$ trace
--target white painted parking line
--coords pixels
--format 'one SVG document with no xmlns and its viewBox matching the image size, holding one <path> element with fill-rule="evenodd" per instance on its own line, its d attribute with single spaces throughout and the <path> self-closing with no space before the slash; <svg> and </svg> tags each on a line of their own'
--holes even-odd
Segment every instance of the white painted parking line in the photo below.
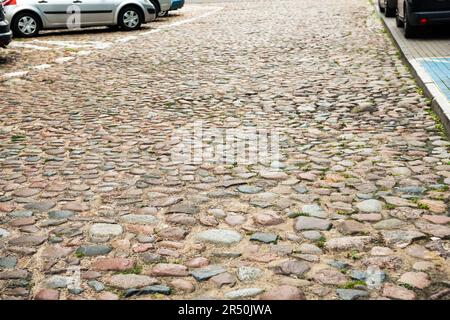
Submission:
<svg viewBox="0 0 450 320">
<path fill-rule="evenodd" d="M 3 77 L 7 79 L 21 77 L 26 75 L 27 73 L 28 75 L 28 71 L 18 71 L 14 72 L 8 73 L 3 74 Z"/>
<path fill-rule="evenodd" d="M 145 35 L 154 33 L 159 32 L 165 29 L 168 29 L 172 28 L 189 23 L 193 22 L 200 19 L 207 17 L 218 12 L 224 8 L 222 7 L 216 7 L 216 9 L 209 12 L 203 14 L 199 16 L 188 19 L 183 20 L 166 25 L 164 25 L 156 29 L 141 33 L 140 35 Z"/>
<path fill-rule="evenodd" d="M 93 54 L 93 51 L 85 50 L 81 50 L 83 51 L 79 51 L 73 54 L 80 56 L 87 56 L 91 54 L 92 52 Z"/>
<path fill-rule="evenodd" d="M 217 12 L 223 9 L 222 7 L 214 7 L 215 9 L 211 11 L 193 18 L 183 20 L 166 25 L 163 25 L 155 29 L 141 33 L 136 36 L 131 36 L 115 40 L 114 42 L 117 43 L 125 43 L 130 41 L 135 40 L 139 37 L 160 32 L 166 29 L 169 29 L 177 27 L 206 17 L 216 13 Z"/>
<path fill-rule="evenodd" d="M 65 41 L 45 40 L 35 40 L 32 42 L 47 44 L 61 47 L 66 48 L 85 48 L 87 47 L 97 49 L 104 49 L 109 48 L 112 44 L 111 42 L 91 41 Z"/>
<path fill-rule="evenodd" d="M 75 58 L 70 56 L 68 57 L 62 57 L 55 59 L 55 63 L 60 64 L 70 61 L 74 59 Z"/>
<path fill-rule="evenodd" d="M 127 37 L 121 38 L 114 41 L 116 43 L 122 43 L 129 42 L 129 41 L 137 39 L 137 36 L 129 36 Z"/>
<path fill-rule="evenodd" d="M 39 50 L 43 51 L 54 50 L 54 48 L 41 46 L 15 41 L 13 41 L 9 46 L 9 47 L 16 48 L 21 48 L 30 49 Z"/>
<path fill-rule="evenodd" d="M 37 69 L 40 70 L 49 68 L 53 65 L 47 64 L 43 64 L 35 66 L 34 65 L 33 69 Z"/>
</svg>

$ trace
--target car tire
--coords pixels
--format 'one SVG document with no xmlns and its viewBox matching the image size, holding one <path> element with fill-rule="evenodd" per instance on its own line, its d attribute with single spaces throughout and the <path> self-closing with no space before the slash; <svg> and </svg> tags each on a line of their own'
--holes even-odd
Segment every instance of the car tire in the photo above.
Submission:
<svg viewBox="0 0 450 320">
<path fill-rule="evenodd" d="M 141 12 L 139 8 L 135 6 L 125 6 L 125 7 L 121 9 L 118 16 L 119 24 L 122 29 L 128 31 L 139 30 L 143 21 L 143 17 Z"/>
<path fill-rule="evenodd" d="M 169 11 L 161 11 L 158 13 L 158 17 L 167 17 L 169 13 Z"/>
<path fill-rule="evenodd" d="M 156 0 L 150 0 L 150 1 L 153 5 L 155 9 L 156 19 L 159 17 L 159 14 L 161 10 L 160 7 L 159 2 Z"/>
<path fill-rule="evenodd" d="M 394 8 L 389 7 L 389 5 L 386 0 L 385 2 L 385 6 L 386 4 L 385 11 L 385 17 L 395 17 L 396 13 L 396 9 Z"/>
<path fill-rule="evenodd" d="M 379 11 L 382 13 L 386 12 L 385 11 L 385 10 L 381 5 L 381 1 L 385 1 L 383 0 L 378 0 Z"/>
<path fill-rule="evenodd" d="M 11 28 L 15 37 L 32 37 L 37 36 L 41 28 L 41 21 L 38 15 L 32 12 L 26 11 L 28 12 L 20 12 L 13 17 L 11 25 Z"/>
<path fill-rule="evenodd" d="M 407 8 L 406 6 L 404 16 L 405 14 L 404 21 L 404 32 L 405 38 L 409 38 L 407 39 L 413 38 L 415 37 L 417 32 L 417 28 L 413 26 L 410 25 L 408 17 L 409 13 L 408 10 L 408 6 Z"/>
<path fill-rule="evenodd" d="M 403 28 L 404 24 L 402 20 L 400 19 L 398 10 L 396 10 L 396 26 L 399 28 Z"/>
</svg>

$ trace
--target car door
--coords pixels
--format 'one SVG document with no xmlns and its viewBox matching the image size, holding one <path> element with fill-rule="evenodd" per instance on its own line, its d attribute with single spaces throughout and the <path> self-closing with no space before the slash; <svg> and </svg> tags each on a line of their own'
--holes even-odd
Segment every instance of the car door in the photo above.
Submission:
<svg viewBox="0 0 450 320">
<path fill-rule="evenodd" d="M 113 12 L 114 12 L 115 2 L 114 0 L 74 0 L 74 5 L 80 6 L 81 12 L 81 26 L 96 25 L 108 25 L 113 23 L 114 19 Z"/>
<path fill-rule="evenodd" d="M 49 27 L 67 27 L 67 20 L 70 14 L 68 11 L 69 8 L 72 4 L 73 0 L 36 0 L 35 4 L 34 4 L 36 8 L 40 11 L 41 15 L 46 21 Z"/>
</svg>

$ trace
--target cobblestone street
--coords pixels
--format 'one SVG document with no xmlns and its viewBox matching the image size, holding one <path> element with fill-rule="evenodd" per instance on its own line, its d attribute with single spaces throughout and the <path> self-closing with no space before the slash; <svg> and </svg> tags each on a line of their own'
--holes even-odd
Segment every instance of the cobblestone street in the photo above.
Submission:
<svg viewBox="0 0 450 320">
<path fill-rule="evenodd" d="M 450 143 L 385 30 L 368 0 L 196 1 L 134 32 L 121 32 L 100 28 L 78 31 L 45 31 L 38 38 L 16 40 L 1 55 L 0 78 L 0 299 L 344 299 L 450 299 L 450 207 Z M 174 156 L 174 150 L 184 151 L 179 129 L 192 130 L 197 122 L 204 128 L 239 131 L 254 128 L 279 132 L 279 160 L 264 156 L 250 164 L 237 161 L 181 161 Z"/>
</svg>

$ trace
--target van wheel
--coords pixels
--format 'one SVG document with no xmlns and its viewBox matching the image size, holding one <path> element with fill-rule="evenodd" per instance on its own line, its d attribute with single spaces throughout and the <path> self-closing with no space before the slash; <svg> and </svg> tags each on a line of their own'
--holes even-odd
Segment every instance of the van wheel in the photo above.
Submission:
<svg viewBox="0 0 450 320">
<path fill-rule="evenodd" d="M 396 10 L 396 26 L 399 28 L 403 28 L 404 24 L 402 20 L 400 19 L 398 10 Z"/>
<path fill-rule="evenodd" d="M 388 1 L 385 1 L 386 5 L 385 14 L 386 17 L 395 17 L 396 15 L 396 9 L 394 8 L 389 7 L 388 3 L 386 2 Z"/>
<path fill-rule="evenodd" d="M 160 17 L 159 16 L 160 11 L 161 11 L 159 3 L 157 0 L 150 0 L 150 1 L 153 5 L 155 9 L 156 18 Z"/>
<path fill-rule="evenodd" d="M 29 12 L 18 13 L 12 20 L 11 28 L 15 37 L 33 37 L 38 35 L 40 28 L 41 30 L 41 25 L 39 17 L 35 13 Z"/>
<path fill-rule="evenodd" d="M 129 31 L 134 30 L 138 30 L 141 26 L 143 19 L 141 12 L 134 6 L 124 6 L 126 7 L 122 8 L 119 14 L 119 23 L 121 27 L 125 30 Z"/>
<path fill-rule="evenodd" d="M 385 1 L 383 0 L 378 0 L 379 11 L 382 13 L 386 12 L 385 11 L 385 10 L 381 5 L 381 1 Z"/>
<path fill-rule="evenodd" d="M 161 11 L 158 13 L 158 17 L 167 17 L 169 13 L 169 11 Z"/>
<path fill-rule="evenodd" d="M 417 28 L 413 26 L 411 26 L 408 18 L 409 12 L 408 13 L 408 8 L 405 8 L 404 27 L 405 38 L 413 38 L 416 36 L 417 32 Z"/>
</svg>

